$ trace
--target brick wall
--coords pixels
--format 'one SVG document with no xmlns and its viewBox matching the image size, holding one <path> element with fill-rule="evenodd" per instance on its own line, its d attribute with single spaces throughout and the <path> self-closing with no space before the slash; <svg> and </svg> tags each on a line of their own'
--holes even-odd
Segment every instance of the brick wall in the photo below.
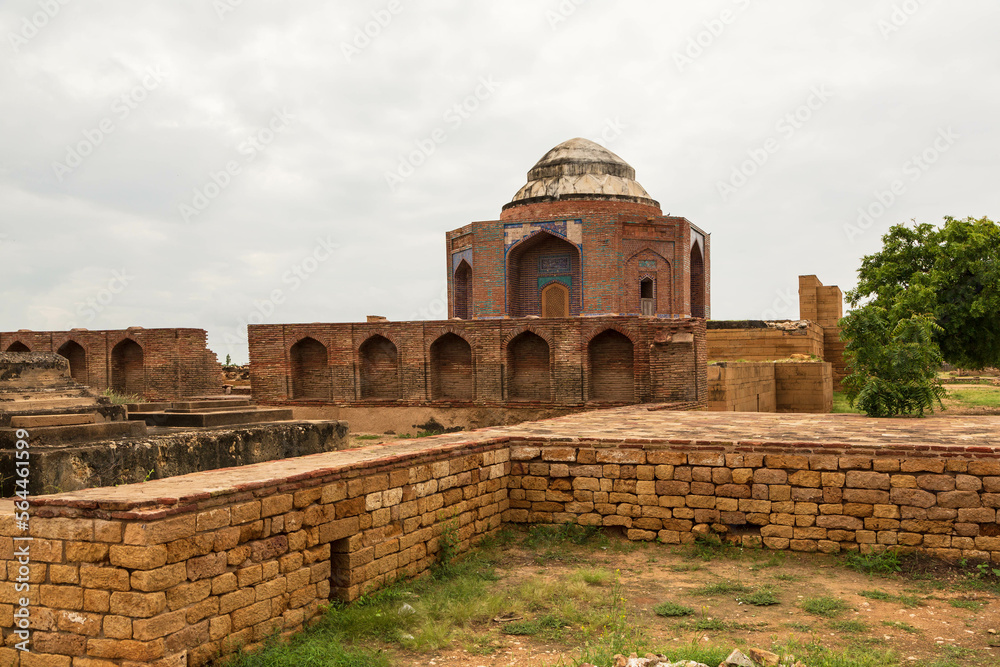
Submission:
<svg viewBox="0 0 1000 667">
<path fill-rule="evenodd" d="M 13 503 L 8 501 L 0 518 L 0 625 L 5 641 L 0 660 L 18 666 L 13 614 L 21 596 L 29 599 L 33 633 L 31 658 L 21 658 L 20 666 L 69 667 L 84 657 L 118 667 L 136 664 L 204 666 L 217 652 L 230 653 L 240 644 L 255 645 L 272 633 L 300 630 L 329 597 L 350 600 L 397 577 L 418 575 L 433 564 L 443 529 L 452 527 L 462 550 L 506 521 L 517 523 L 572 523 L 622 528 L 630 539 L 691 542 L 699 532 L 733 533 L 744 545 L 829 553 L 894 547 L 951 559 L 1000 560 L 996 521 L 1000 498 L 1000 456 L 994 448 L 978 446 L 839 445 L 813 442 L 791 444 L 727 441 L 723 435 L 696 440 L 639 438 L 624 432 L 613 414 L 606 439 L 577 431 L 575 437 L 492 431 L 401 443 L 368 457 L 347 450 L 242 467 L 236 479 L 231 471 L 207 471 L 132 487 L 89 490 L 32 500 L 29 592 L 16 590 L 15 538 L 23 535 L 13 523 Z"/>
<path fill-rule="evenodd" d="M 541 405 L 575 406 L 594 401 L 637 402 L 702 402 L 707 392 L 704 320 L 627 317 L 590 317 L 584 318 L 287 325 L 249 325 L 252 395 L 258 402 L 279 403 L 297 400 L 295 378 L 308 376 L 323 393 L 309 394 L 308 399 L 343 405 L 368 404 L 419 405 L 437 400 L 456 405 L 499 405 L 527 401 Z M 325 359 L 319 350 L 309 358 L 316 362 L 309 366 L 305 357 L 293 355 L 293 348 L 308 337 L 327 349 Z"/>
<path fill-rule="evenodd" d="M 507 248 L 504 237 L 505 226 L 542 225 L 564 221 L 579 221 L 580 237 L 563 240 L 554 233 L 545 243 L 553 247 L 562 241 L 560 252 L 574 256 L 571 314 L 641 314 L 638 298 L 639 282 L 643 277 L 652 276 L 656 282 L 656 315 L 670 317 L 687 317 L 692 315 L 690 303 L 690 244 L 692 223 L 683 217 L 663 215 L 658 207 L 631 202 L 574 199 L 514 206 L 504 210 L 500 220 L 475 222 L 446 234 L 446 261 L 449 297 L 449 317 L 454 317 L 464 303 L 472 303 L 472 318 L 487 318 L 539 314 L 537 255 L 546 253 L 535 249 L 519 251 L 536 243 L 538 238 L 531 236 Z M 456 293 L 455 273 L 462 259 L 467 257 L 472 256 L 471 301 Z M 706 315 L 710 312 L 710 236 L 705 233 L 704 282 L 704 302 Z"/>
<path fill-rule="evenodd" d="M 222 391 L 222 369 L 214 353 L 206 348 L 206 332 L 201 329 L 146 329 L 135 327 L 124 330 L 91 331 L 80 329 L 69 331 L 32 331 L 0 332 L 0 349 L 5 351 L 12 345 L 20 344 L 35 352 L 71 353 L 71 373 L 76 380 L 99 392 L 115 385 L 121 390 L 142 395 L 151 400 L 162 400 L 192 396 L 218 394 Z"/>
</svg>

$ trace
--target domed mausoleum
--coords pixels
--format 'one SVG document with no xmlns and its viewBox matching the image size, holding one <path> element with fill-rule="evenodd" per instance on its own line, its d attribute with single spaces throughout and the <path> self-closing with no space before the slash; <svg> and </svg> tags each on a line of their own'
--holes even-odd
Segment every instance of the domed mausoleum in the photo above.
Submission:
<svg viewBox="0 0 1000 667">
<path fill-rule="evenodd" d="M 376 419 L 383 429 L 390 419 L 412 420 L 411 407 L 430 407 L 447 419 L 448 410 L 487 407 L 502 410 L 481 412 L 497 421 L 537 418 L 541 410 L 569 410 L 628 403 L 658 403 L 662 409 L 688 409 L 705 405 L 707 398 L 706 318 L 709 310 L 709 237 L 683 217 L 663 216 L 659 203 L 636 181 L 635 170 L 612 151 L 585 139 L 571 139 L 550 150 L 529 170 L 526 182 L 502 209 L 499 220 L 472 223 L 446 234 L 449 320 L 392 322 L 376 316 L 359 323 L 260 324 L 248 326 L 253 397 L 260 402 L 300 405 L 323 404 L 362 409 L 350 419 Z"/>
<path fill-rule="evenodd" d="M 664 216 L 659 205 L 635 179 L 635 170 L 613 152 L 589 140 L 576 137 L 549 150 L 528 172 L 526 183 L 504 207 L 498 221 L 477 222 L 447 233 L 448 277 L 450 316 L 465 319 L 538 316 L 553 317 L 611 314 L 709 318 L 709 236 L 683 217 Z"/>
</svg>

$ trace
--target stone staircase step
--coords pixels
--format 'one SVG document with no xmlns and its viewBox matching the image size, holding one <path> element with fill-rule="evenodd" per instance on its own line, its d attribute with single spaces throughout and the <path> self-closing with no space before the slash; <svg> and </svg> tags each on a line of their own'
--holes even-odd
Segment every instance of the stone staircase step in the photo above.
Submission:
<svg viewBox="0 0 1000 667">
<path fill-rule="evenodd" d="M 67 414 L 37 415 L 20 415 L 12 417 L 10 425 L 14 428 L 22 428 L 29 429 L 41 427 L 56 426 L 71 426 L 85 424 L 93 424 L 98 422 L 97 416 L 93 413 L 71 413 Z"/>
<path fill-rule="evenodd" d="M 143 437 L 148 433 L 145 422 L 124 421 L 74 425 L 37 427 L 30 430 L 29 439 L 29 447 L 54 447 L 121 438 Z M 16 445 L 18 429 L 8 428 L 0 428 L 0 449 L 13 449 Z"/>
<path fill-rule="evenodd" d="M 179 410 L 190 411 L 220 409 L 225 410 L 232 410 L 236 408 L 242 408 L 249 407 L 251 403 L 248 399 L 206 399 L 208 400 L 186 401 L 175 401 L 172 403 L 171 410 Z"/>
<path fill-rule="evenodd" d="M 12 401 L 0 401 L 0 411 L 9 412 L 35 412 L 49 410 L 59 410 L 86 407 L 94 407 L 100 404 L 95 397 L 78 396 L 80 397 L 67 397 L 36 399 Z"/>
<path fill-rule="evenodd" d="M 289 421 L 293 419 L 293 411 L 289 408 L 270 408 L 266 409 L 248 408 L 243 410 L 188 413 L 166 412 L 130 413 L 129 420 L 143 420 L 148 426 L 175 427 L 211 427 L 271 422 L 278 421 Z"/>
</svg>

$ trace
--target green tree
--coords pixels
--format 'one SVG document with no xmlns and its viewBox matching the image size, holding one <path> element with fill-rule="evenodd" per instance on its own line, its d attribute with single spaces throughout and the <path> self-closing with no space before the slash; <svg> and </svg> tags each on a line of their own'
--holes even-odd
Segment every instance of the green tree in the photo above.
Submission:
<svg viewBox="0 0 1000 667">
<path fill-rule="evenodd" d="M 923 415 L 925 411 L 933 412 L 934 404 L 940 404 L 945 391 L 937 377 L 937 371 L 942 362 L 941 353 L 932 336 L 941 330 L 930 315 L 916 315 L 900 320 L 894 320 L 886 309 L 874 304 L 869 304 L 850 312 L 841 322 L 843 339 L 847 340 L 845 348 L 849 375 L 842 381 L 849 401 L 873 417 L 889 417 L 905 414 Z"/>
<path fill-rule="evenodd" d="M 949 216 L 940 228 L 929 224 L 895 225 L 883 238 L 883 249 L 863 259 L 857 287 L 845 295 L 853 308 L 865 303 L 883 308 L 889 322 L 898 322 L 920 314 L 932 315 L 937 326 L 934 330 L 934 338 L 945 361 L 960 367 L 974 369 L 1000 365 L 1000 226 L 987 218 L 958 220 Z"/>
</svg>

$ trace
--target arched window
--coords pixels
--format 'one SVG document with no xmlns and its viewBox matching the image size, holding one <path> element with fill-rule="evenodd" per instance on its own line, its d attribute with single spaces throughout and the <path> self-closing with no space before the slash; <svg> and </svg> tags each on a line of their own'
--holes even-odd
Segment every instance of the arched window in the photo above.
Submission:
<svg viewBox="0 0 1000 667">
<path fill-rule="evenodd" d="M 656 314 L 657 310 L 656 306 L 655 285 L 652 278 L 647 277 L 640 280 L 640 306 L 642 315 L 651 316 Z"/>
<path fill-rule="evenodd" d="M 570 293 L 568 288 L 560 282 L 552 282 L 543 288 L 542 293 L 542 317 L 549 318 L 562 318 L 569 317 L 569 307 Z"/>
<path fill-rule="evenodd" d="M 697 243 L 691 248 L 690 263 L 691 317 L 705 318 L 706 314 L 707 295 L 706 292 L 706 278 L 704 260 L 700 245 Z"/>
<path fill-rule="evenodd" d="M 16 341 L 8 346 L 6 352 L 30 352 L 30 349 L 26 345 L 19 341 Z"/>
<path fill-rule="evenodd" d="M 471 319 L 472 315 L 472 273 L 471 268 L 467 262 L 463 260 L 459 265 L 455 272 L 454 279 L 454 316 L 463 319 Z"/>
</svg>

